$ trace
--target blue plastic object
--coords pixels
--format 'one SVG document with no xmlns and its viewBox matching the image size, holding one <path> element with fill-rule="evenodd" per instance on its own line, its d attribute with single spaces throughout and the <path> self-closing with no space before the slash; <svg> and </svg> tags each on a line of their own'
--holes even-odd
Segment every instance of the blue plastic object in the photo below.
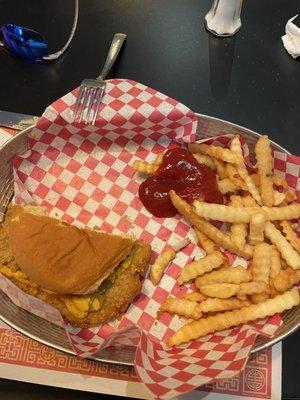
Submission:
<svg viewBox="0 0 300 400">
<path fill-rule="evenodd" d="M 10 51 L 16 55 L 28 60 L 35 61 L 42 61 L 44 56 L 48 55 L 47 45 L 44 37 L 39 33 L 33 30 L 20 26 L 12 24 L 6 24 L 1 27 L 4 40 L 7 47 Z"/>
</svg>

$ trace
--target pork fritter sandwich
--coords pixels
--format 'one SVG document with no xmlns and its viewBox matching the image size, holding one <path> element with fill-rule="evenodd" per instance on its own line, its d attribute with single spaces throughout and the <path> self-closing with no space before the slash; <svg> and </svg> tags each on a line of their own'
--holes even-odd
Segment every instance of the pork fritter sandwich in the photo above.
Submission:
<svg viewBox="0 0 300 400">
<path fill-rule="evenodd" d="M 133 298 L 141 289 L 140 275 L 147 267 L 150 257 L 151 247 L 128 236 L 113 235 L 97 230 L 77 227 L 48 216 L 43 208 L 35 206 L 12 205 L 9 209 L 5 223 L 1 225 L 0 238 L 0 272 L 11 280 L 24 291 L 56 307 L 67 320 L 74 325 L 83 326 L 93 326 L 101 324 L 113 319 L 125 312 Z"/>
</svg>

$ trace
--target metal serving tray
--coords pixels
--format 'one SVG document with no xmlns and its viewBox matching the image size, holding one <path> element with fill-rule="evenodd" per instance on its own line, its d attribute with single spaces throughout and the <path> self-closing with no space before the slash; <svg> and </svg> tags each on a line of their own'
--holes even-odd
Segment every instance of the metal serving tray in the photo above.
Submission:
<svg viewBox="0 0 300 400">
<path fill-rule="evenodd" d="M 0 319 L 5 323 L 21 333 L 39 342 L 61 351 L 74 355 L 75 354 L 69 343 L 68 339 L 64 330 L 57 326 L 16 306 L 1 290 L 0 292 Z M 0 219 L 4 216 L 8 201 L 13 195 L 13 173 L 11 160 L 13 156 L 27 151 L 27 137 L 33 127 L 29 127 L 7 141 L 4 145 L 0 147 Z M 248 129 L 226 121 L 204 115 L 198 114 L 198 136 L 212 137 L 222 134 L 239 134 L 245 137 L 249 145 L 250 151 L 253 155 L 253 146 L 257 139 L 260 135 Z M 281 327 L 273 338 L 258 337 L 251 353 L 259 351 L 273 345 L 286 337 L 295 331 L 300 325 L 300 306 L 297 307 L 283 313 L 283 323 Z M 122 347 L 117 350 L 109 349 L 98 352 L 92 359 L 103 362 L 127 365 L 133 365 L 135 349 L 134 347 Z M 273 148 L 283 152 L 288 153 L 285 149 L 273 142 L 272 143 Z"/>
</svg>

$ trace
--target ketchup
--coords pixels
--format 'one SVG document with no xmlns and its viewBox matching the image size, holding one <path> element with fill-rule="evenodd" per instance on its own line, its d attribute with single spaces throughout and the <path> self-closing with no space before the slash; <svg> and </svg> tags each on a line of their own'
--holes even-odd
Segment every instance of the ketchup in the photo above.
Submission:
<svg viewBox="0 0 300 400">
<path fill-rule="evenodd" d="M 223 195 L 218 191 L 216 173 L 205 165 L 199 163 L 189 151 L 178 147 L 167 151 L 164 156 L 163 161 L 154 176 L 148 178 L 139 186 L 139 196 L 142 202 L 148 211 L 156 217 L 172 217 L 177 214 L 177 210 L 173 205 L 169 195 L 170 190 L 173 190 L 182 198 L 189 203 L 196 199 L 201 199 L 209 203 L 223 203 Z"/>
<path fill-rule="evenodd" d="M 139 196 L 146 209 L 152 214 L 157 217 L 171 217 L 176 215 L 177 211 L 173 205 L 169 196 L 170 190 L 174 190 L 179 196 L 189 203 L 196 199 L 201 198 L 203 201 L 211 203 L 223 203 L 223 196 L 218 190 L 215 172 L 203 164 L 198 163 L 191 153 L 185 149 L 179 148 L 175 148 L 167 151 L 163 157 L 163 161 L 154 176 L 149 177 L 139 186 Z"/>
</svg>

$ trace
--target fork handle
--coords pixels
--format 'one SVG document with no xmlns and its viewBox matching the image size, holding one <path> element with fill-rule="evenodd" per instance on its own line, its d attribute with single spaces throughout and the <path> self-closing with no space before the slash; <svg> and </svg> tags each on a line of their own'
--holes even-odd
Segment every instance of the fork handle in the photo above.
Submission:
<svg viewBox="0 0 300 400">
<path fill-rule="evenodd" d="M 126 38 L 126 35 L 122 33 L 119 33 L 115 34 L 110 47 L 107 57 L 106 61 L 100 75 L 95 79 L 99 80 L 105 80 L 116 59 L 123 44 Z"/>
</svg>

